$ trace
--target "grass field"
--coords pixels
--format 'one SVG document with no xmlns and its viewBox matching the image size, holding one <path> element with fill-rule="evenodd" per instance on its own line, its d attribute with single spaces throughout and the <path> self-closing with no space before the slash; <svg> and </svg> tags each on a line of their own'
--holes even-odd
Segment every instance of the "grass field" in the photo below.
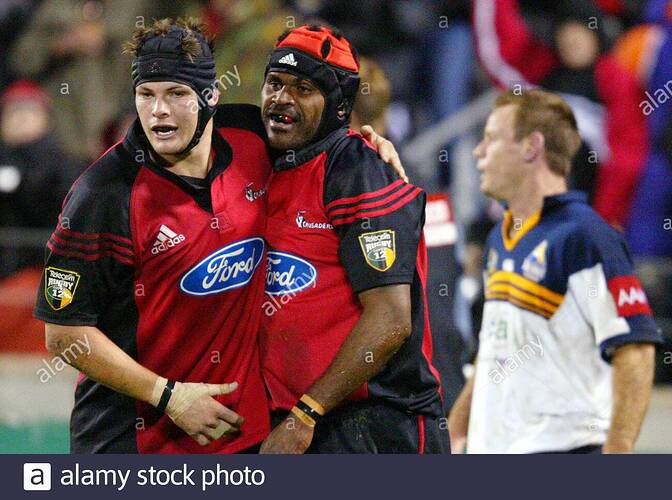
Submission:
<svg viewBox="0 0 672 500">
<path fill-rule="evenodd" d="M 0 355 L 0 453 L 69 453 L 68 432 L 68 421 L 73 402 L 74 389 L 77 373 L 69 367 L 53 375 L 47 383 L 41 382 L 38 372 L 44 365 L 40 357 L 32 355 Z M 672 453 L 672 428 L 669 423 L 672 412 L 672 386 L 660 386 L 655 388 L 647 417 L 636 450 L 641 453 Z"/>
</svg>

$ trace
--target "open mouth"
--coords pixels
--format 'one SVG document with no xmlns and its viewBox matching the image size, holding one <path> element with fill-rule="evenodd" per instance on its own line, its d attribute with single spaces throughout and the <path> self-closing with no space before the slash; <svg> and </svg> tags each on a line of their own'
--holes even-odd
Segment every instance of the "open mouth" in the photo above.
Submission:
<svg viewBox="0 0 672 500">
<path fill-rule="evenodd" d="M 292 116 L 285 114 L 276 113 L 272 113 L 270 116 L 272 121 L 283 124 L 292 124 L 296 122 L 296 119 Z"/>
<path fill-rule="evenodd" d="M 277 131 L 286 131 L 293 127 L 299 120 L 298 116 L 294 114 L 281 113 L 273 111 L 267 114 L 269 120 L 269 124 L 271 129 Z"/>
<path fill-rule="evenodd" d="M 150 128 L 157 139 L 165 139 L 169 138 L 173 136 L 177 133 L 177 127 L 170 125 L 156 125 Z"/>
</svg>

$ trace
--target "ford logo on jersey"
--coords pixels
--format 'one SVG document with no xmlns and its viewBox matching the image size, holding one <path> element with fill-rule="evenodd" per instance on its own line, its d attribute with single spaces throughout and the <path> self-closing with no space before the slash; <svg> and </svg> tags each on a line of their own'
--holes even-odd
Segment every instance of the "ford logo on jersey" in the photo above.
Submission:
<svg viewBox="0 0 672 500">
<path fill-rule="evenodd" d="M 316 268 L 309 262 L 297 256 L 288 253 L 276 251 L 269 251 L 267 261 L 266 284 L 266 292 L 270 295 L 277 295 L 294 294 L 312 285 L 316 282 L 317 274 Z"/>
<path fill-rule="evenodd" d="M 263 256 L 264 250 L 264 241 L 260 238 L 250 238 L 226 246 L 213 253 L 201 261 L 183 276 L 180 282 L 181 291 L 193 295 L 205 295 L 217 293 L 241 287 L 249 283 Z"/>
</svg>

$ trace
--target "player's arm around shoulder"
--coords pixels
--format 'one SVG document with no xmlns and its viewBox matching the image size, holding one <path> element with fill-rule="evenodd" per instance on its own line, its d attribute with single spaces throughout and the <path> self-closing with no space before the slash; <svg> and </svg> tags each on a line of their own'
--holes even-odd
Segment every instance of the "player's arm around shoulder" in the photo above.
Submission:
<svg viewBox="0 0 672 500">
<path fill-rule="evenodd" d="M 371 125 L 365 125 L 361 127 L 360 132 L 362 136 L 366 141 L 370 142 L 377 151 L 381 159 L 392 168 L 404 181 L 408 183 L 409 179 L 406 173 L 398 153 L 393 143 L 389 140 L 377 133 Z"/>
</svg>

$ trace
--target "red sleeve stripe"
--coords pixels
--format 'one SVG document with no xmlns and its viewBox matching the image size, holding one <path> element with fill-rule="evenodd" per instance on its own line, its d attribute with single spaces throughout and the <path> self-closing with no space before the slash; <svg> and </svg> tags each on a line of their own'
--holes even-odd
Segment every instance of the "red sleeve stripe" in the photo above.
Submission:
<svg viewBox="0 0 672 500">
<path fill-rule="evenodd" d="M 325 206 L 325 210 L 329 211 L 338 206 L 345 205 L 355 204 L 363 200 L 369 199 L 384 195 L 404 184 L 404 180 L 399 180 L 378 190 L 361 194 L 357 196 L 348 198 L 344 198 L 333 201 Z"/>
<path fill-rule="evenodd" d="M 114 241 L 106 240 L 100 240 L 90 243 L 82 243 L 61 238 L 58 234 L 58 230 L 52 234 L 51 238 L 55 243 L 64 248 L 70 248 L 70 247 L 87 251 L 95 251 L 110 248 L 125 256 L 132 258 L 134 257 L 133 251 L 123 246 L 118 245 Z"/>
<path fill-rule="evenodd" d="M 87 240 L 106 239 L 110 239 L 133 248 L 133 244 L 131 240 L 127 238 L 111 233 L 83 233 L 71 230 L 66 228 L 61 225 L 60 218 L 57 229 L 64 236 Z"/>
<path fill-rule="evenodd" d="M 406 184 L 404 187 L 381 199 L 362 203 L 349 207 L 335 208 L 332 210 L 327 211 L 329 217 L 334 217 L 339 215 L 350 214 L 363 210 L 374 208 L 385 205 L 402 198 L 407 194 L 414 189 L 414 186 L 410 184 Z"/>
<path fill-rule="evenodd" d="M 365 210 L 345 218 L 332 220 L 332 224 L 335 226 L 353 222 L 359 219 L 369 218 L 381 216 L 391 213 L 408 203 L 418 196 L 422 191 L 421 189 L 416 187 L 415 189 L 391 205 L 378 210 L 369 211 Z"/>
<path fill-rule="evenodd" d="M 84 253 L 72 250 L 66 250 L 59 247 L 50 240 L 47 244 L 47 248 L 53 252 L 53 253 L 67 257 L 75 258 L 91 262 L 99 260 L 104 257 L 110 256 L 119 262 L 126 265 L 133 266 L 134 264 L 133 259 L 123 256 L 111 249 L 106 249 L 95 253 L 89 254 Z"/>
</svg>

